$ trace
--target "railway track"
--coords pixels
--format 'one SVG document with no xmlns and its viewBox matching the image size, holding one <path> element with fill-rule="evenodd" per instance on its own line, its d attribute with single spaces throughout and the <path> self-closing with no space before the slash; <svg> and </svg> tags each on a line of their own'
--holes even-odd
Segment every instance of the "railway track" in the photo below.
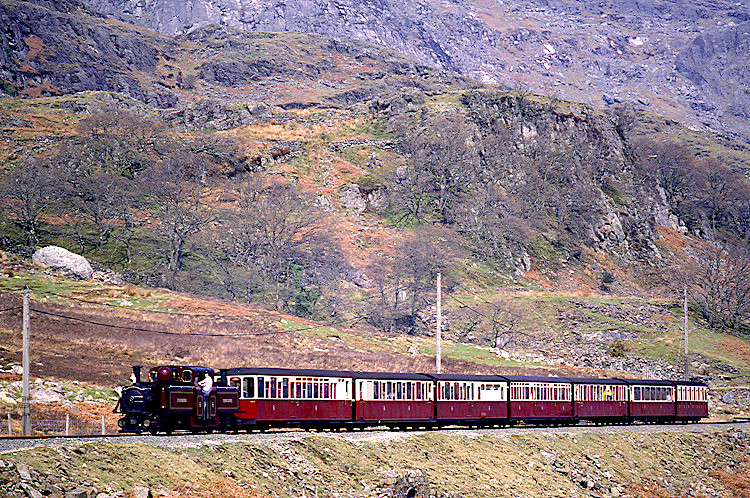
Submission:
<svg viewBox="0 0 750 498">
<path fill-rule="evenodd" d="M 166 435 L 122 434 L 79 436 L 7 437 L 0 439 L 0 454 L 36 447 L 78 445 L 92 442 L 121 444 L 138 443 L 170 448 L 239 443 L 264 444 L 279 441 L 301 439 L 313 434 L 353 441 L 380 440 L 393 440 L 417 434 L 432 433 L 440 433 L 471 437 L 482 435 L 501 437 L 520 435 L 607 433 L 618 434 L 627 433 L 710 432 L 734 430 L 750 431 L 750 420 L 744 419 L 722 422 L 701 422 L 689 424 L 657 424 L 603 425 L 585 424 L 555 427 L 530 425 L 505 428 L 479 429 L 460 427 L 448 427 L 430 430 L 413 430 L 395 431 L 379 428 L 350 432 L 290 430 L 276 430 L 254 433 L 190 433 Z"/>
</svg>

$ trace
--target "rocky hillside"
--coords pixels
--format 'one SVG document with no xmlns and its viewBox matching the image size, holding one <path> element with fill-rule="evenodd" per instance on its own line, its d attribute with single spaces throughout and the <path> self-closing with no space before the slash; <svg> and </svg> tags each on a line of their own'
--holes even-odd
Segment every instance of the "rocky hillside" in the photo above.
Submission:
<svg viewBox="0 0 750 498">
<path fill-rule="evenodd" d="M 750 22 L 745 22 L 724 30 L 705 34 L 698 37 L 680 52 L 676 61 L 676 69 L 694 83 L 705 97 L 705 101 L 695 102 L 697 106 L 719 113 L 737 126 L 746 125 L 750 116 L 750 97 L 747 76 L 750 72 L 750 63 L 746 57 L 750 51 Z"/>
<path fill-rule="evenodd" d="M 709 78 L 697 78 L 701 68 L 711 68 L 710 53 L 723 54 L 721 68 L 743 67 L 743 27 L 731 27 L 748 19 L 750 12 L 744 4 L 720 0 L 693 3 L 686 7 L 685 2 L 619 0 L 594 4 L 578 0 L 492 3 L 481 0 L 462 0 L 450 3 L 426 0 L 411 0 L 407 2 L 321 2 L 198 1 L 187 4 L 162 1 L 139 2 L 132 0 L 87 0 L 92 7 L 120 19 L 168 34 L 185 33 L 210 24 L 220 24 L 246 31 L 302 32 L 362 40 L 391 48 L 417 61 L 451 70 L 486 83 L 500 83 L 604 107 L 628 103 L 699 127 L 707 125 L 716 130 L 750 138 L 744 109 L 742 88 L 748 86 L 747 73 L 736 69 L 726 84 L 738 88 L 737 92 L 704 84 L 724 75 L 725 69 L 711 69 Z M 700 57 L 691 56 L 693 47 L 705 47 Z"/>
<path fill-rule="evenodd" d="M 663 130 L 681 129 L 674 121 L 644 118 L 644 113 L 605 112 L 584 104 L 488 86 L 368 43 L 300 33 L 259 33 L 212 25 L 176 36 L 162 35 L 107 18 L 73 0 L 45 3 L 1 2 L 0 13 L 9 28 L 2 32 L 4 89 L 11 95 L 0 100 L 3 209 L 1 248 L 29 256 L 37 245 L 55 244 L 72 248 L 135 282 L 249 301 L 304 317 L 341 319 L 340 313 L 365 317 L 376 328 L 414 333 L 428 329 L 419 317 L 437 270 L 450 276 L 450 288 L 524 286 L 587 294 L 664 295 L 682 277 L 683 262 L 709 256 L 702 239 L 717 231 L 740 239 L 750 232 L 750 190 L 740 175 L 720 162 L 720 150 L 732 150 L 740 172 L 749 154 L 731 140 L 691 131 L 693 140 L 707 146 L 699 151 L 661 141 Z M 717 326 L 740 329 L 748 317 L 743 304 L 730 303 Z M 648 125 L 659 140 L 644 140 L 632 130 Z"/>
</svg>

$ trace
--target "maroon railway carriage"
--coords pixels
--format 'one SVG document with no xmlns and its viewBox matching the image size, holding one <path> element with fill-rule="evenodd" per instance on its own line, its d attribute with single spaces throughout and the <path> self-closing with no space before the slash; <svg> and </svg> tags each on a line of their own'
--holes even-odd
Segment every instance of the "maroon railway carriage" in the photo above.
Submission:
<svg viewBox="0 0 750 498">
<path fill-rule="evenodd" d="M 428 374 L 436 383 L 435 417 L 440 423 L 490 425 L 508 422 L 508 382 L 504 377 L 493 375 L 465 375 L 443 374 Z"/>
<path fill-rule="evenodd" d="M 419 374 L 372 372 L 354 372 L 356 405 L 354 422 L 360 424 L 409 425 L 404 422 L 434 422 L 434 410 L 433 406 L 434 394 L 434 383 L 430 376 Z"/>
<path fill-rule="evenodd" d="M 629 405 L 630 412 L 628 415 L 630 419 L 654 422 L 674 420 L 675 416 L 675 385 L 672 381 L 656 380 L 630 379 L 621 379 L 628 384 L 630 404 Z"/>
<path fill-rule="evenodd" d="M 570 379 L 526 376 L 512 376 L 504 375 L 503 377 L 509 381 L 510 400 L 509 417 L 512 421 L 546 422 L 559 421 L 572 421 L 572 385 Z"/>
<path fill-rule="evenodd" d="M 351 372 L 306 369 L 252 368 L 235 368 L 226 370 L 229 385 L 240 389 L 239 410 L 236 414 L 239 426 L 250 426 L 255 425 L 260 428 L 275 426 L 311 426 L 322 425 L 334 427 L 339 424 L 351 421 L 353 410 L 353 381 Z"/>
<path fill-rule="evenodd" d="M 708 417 L 708 388 L 704 383 L 691 381 L 674 381 L 675 387 L 675 415 L 679 421 L 696 421 L 704 417 Z"/>
<path fill-rule="evenodd" d="M 598 422 L 605 422 L 617 419 L 626 419 L 628 415 L 628 386 L 624 381 L 611 379 L 572 378 L 573 392 L 573 418 Z"/>
</svg>

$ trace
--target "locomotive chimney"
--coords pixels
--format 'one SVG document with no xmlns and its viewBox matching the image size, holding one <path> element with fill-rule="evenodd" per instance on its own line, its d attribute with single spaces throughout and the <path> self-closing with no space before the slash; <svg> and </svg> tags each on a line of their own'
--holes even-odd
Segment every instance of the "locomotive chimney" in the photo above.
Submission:
<svg viewBox="0 0 750 498">
<path fill-rule="evenodd" d="M 227 385 L 227 370 L 225 369 L 220 369 L 220 374 L 221 384 L 225 386 Z"/>
<path fill-rule="evenodd" d="M 141 366 L 134 366 L 132 367 L 133 371 L 133 374 L 135 378 L 135 383 L 140 383 L 141 381 L 140 374 L 141 376 Z"/>
</svg>

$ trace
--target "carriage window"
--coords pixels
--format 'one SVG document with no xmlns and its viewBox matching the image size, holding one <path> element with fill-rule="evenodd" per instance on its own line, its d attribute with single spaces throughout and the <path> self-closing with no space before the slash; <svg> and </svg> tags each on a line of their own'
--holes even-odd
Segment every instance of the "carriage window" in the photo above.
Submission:
<svg viewBox="0 0 750 498">
<path fill-rule="evenodd" d="M 332 384 L 331 387 L 331 397 L 332 399 L 336 399 L 336 384 Z"/>
<path fill-rule="evenodd" d="M 400 382 L 396 383 L 396 399 L 402 399 L 402 384 L 403 383 Z"/>
<path fill-rule="evenodd" d="M 254 398 L 254 385 L 253 378 L 249 377 L 243 378 L 243 383 L 242 396 L 245 398 Z"/>
<path fill-rule="evenodd" d="M 239 378 L 231 378 L 229 382 L 230 387 L 240 387 L 241 382 Z"/>
<path fill-rule="evenodd" d="M 285 398 L 289 398 L 289 379 L 285 377 L 282 381 L 282 397 Z"/>
<path fill-rule="evenodd" d="M 269 380 L 267 387 L 266 397 L 272 398 L 276 398 L 277 396 L 277 385 L 276 378 L 272 377 Z"/>
<path fill-rule="evenodd" d="M 407 399 L 414 399 L 412 398 L 413 394 L 413 383 L 408 383 L 407 386 Z"/>
<path fill-rule="evenodd" d="M 264 378 L 262 377 L 258 377 L 257 380 L 257 389 L 258 397 L 260 398 L 264 397 Z"/>
<path fill-rule="evenodd" d="M 324 388 L 323 398 L 329 399 L 330 397 L 330 384 L 327 382 L 325 382 L 323 386 Z"/>
<path fill-rule="evenodd" d="M 313 398 L 318 398 L 319 396 L 319 384 L 318 382 L 314 382 L 313 385 Z"/>
<path fill-rule="evenodd" d="M 389 381 L 387 383 L 386 381 L 387 395 L 387 399 L 393 399 L 393 383 Z"/>
<path fill-rule="evenodd" d="M 182 373 L 182 381 L 186 383 L 192 383 L 193 378 L 193 374 L 192 371 L 188 370 L 183 370 Z"/>
<path fill-rule="evenodd" d="M 417 383 L 416 386 L 416 398 L 420 400 L 423 399 L 422 396 L 422 383 Z"/>
<path fill-rule="evenodd" d="M 301 382 L 296 382 L 295 385 L 296 392 L 296 396 L 297 398 L 301 398 L 302 397 L 301 390 L 301 386 L 302 388 Z"/>
</svg>

